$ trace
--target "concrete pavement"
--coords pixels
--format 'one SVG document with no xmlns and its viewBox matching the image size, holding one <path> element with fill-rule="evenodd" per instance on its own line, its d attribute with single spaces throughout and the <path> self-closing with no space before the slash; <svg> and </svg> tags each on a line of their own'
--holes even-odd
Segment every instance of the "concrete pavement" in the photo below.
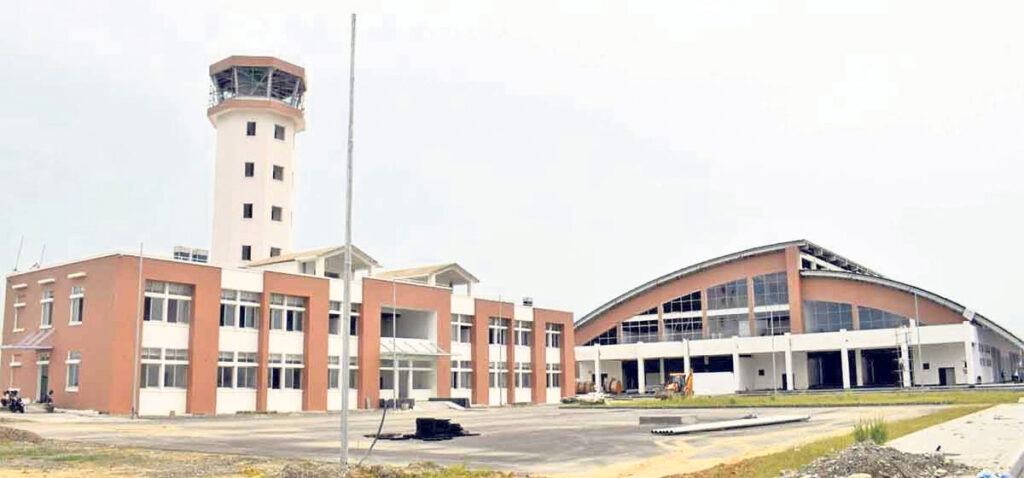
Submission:
<svg viewBox="0 0 1024 478">
<path fill-rule="evenodd" d="M 1024 403 L 1000 405 L 910 434 L 888 443 L 888 445 L 905 452 L 920 453 L 934 452 L 941 446 L 940 452 L 948 455 L 951 460 L 968 465 L 1003 473 L 1008 472 L 1024 453 Z"/>
</svg>

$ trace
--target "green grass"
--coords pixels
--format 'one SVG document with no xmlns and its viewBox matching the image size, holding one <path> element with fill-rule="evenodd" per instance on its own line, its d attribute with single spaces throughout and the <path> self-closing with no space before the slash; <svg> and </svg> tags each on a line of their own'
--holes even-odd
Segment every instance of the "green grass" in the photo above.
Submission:
<svg viewBox="0 0 1024 478">
<path fill-rule="evenodd" d="M 735 463 L 716 466 L 696 473 L 681 475 L 673 475 L 672 478 L 732 478 L 736 477 L 767 478 L 777 477 L 784 470 L 793 470 L 805 465 L 823 456 L 845 449 L 856 442 L 855 432 L 839 436 L 818 440 L 805 445 L 780 452 L 752 458 Z M 971 405 L 944 409 L 920 417 L 893 422 L 884 422 L 883 427 L 888 433 L 883 442 L 897 438 L 922 429 L 976 412 L 986 408 L 991 405 Z"/>
<path fill-rule="evenodd" d="M 877 444 L 884 444 L 888 439 L 888 430 L 887 423 L 881 418 L 860 421 L 855 425 L 853 435 L 856 442 L 864 442 L 869 440 Z"/>
<path fill-rule="evenodd" d="M 895 405 L 915 404 L 920 405 L 988 405 L 1004 403 L 1015 403 L 1024 396 L 1024 392 L 1006 391 L 959 390 L 955 391 L 861 392 L 832 392 L 766 395 L 759 396 L 739 395 L 700 397 L 680 397 L 664 400 L 652 398 L 621 400 L 609 400 L 603 405 L 584 405 L 588 407 L 632 408 L 711 408 L 734 407 L 802 407 Z"/>
</svg>

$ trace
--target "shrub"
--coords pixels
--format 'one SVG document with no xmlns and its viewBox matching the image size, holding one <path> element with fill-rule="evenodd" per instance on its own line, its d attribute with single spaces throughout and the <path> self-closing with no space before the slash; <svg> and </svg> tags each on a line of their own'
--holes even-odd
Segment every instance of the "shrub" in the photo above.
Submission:
<svg viewBox="0 0 1024 478">
<path fill-rule="evenodd" d="M 869 440 L 877 444 L 884 444 L 888 439 L 888 428 L 886 423 L 881 417 L 868 420 L 862 420 L 857 423 L 854 428 L 854 437 L 856 442 L 863 442 Z"/>
</svg>

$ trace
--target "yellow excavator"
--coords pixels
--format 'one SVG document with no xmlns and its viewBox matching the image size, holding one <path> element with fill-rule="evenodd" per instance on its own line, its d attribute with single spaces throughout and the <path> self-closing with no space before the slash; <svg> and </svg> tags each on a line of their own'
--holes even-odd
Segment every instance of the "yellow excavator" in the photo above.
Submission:
<svg viewBox="0 0 1024 478">
<path fill-rule="evenodd" d="M 669 380 L 665 383 L 661 393 L 657 398 L 666 399 L 673 398 L 680 395 L 689 396 L 693 396 L 693 374 L 677 373 L 669 373 Z"/>
</svg>

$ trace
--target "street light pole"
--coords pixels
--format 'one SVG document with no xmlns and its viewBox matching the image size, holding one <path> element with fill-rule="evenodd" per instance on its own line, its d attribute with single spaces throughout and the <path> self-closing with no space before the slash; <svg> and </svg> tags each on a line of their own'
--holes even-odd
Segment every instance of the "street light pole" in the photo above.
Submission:
<svg viewBox="0 0 1024 478">
<path fill-rule="evenodd" d="M 354 12 L 351 17 L 349 103 L 347 153 L 347 180 L 345 214 L 345 260 L 343 302 L 343 330 L 339 331 L 342 338 L 341 377 L 341 421 L 340 428 L 341 432 L 340 463 L 343 475 L 348 476 L 349 449 L 348 432 L 350 354 L 349 333 L 351 325 L 352 246 L 352 200 L 353 178 L 354 114 L 354 76 L 355 54 L 356 15 Z"/>
</svg>

